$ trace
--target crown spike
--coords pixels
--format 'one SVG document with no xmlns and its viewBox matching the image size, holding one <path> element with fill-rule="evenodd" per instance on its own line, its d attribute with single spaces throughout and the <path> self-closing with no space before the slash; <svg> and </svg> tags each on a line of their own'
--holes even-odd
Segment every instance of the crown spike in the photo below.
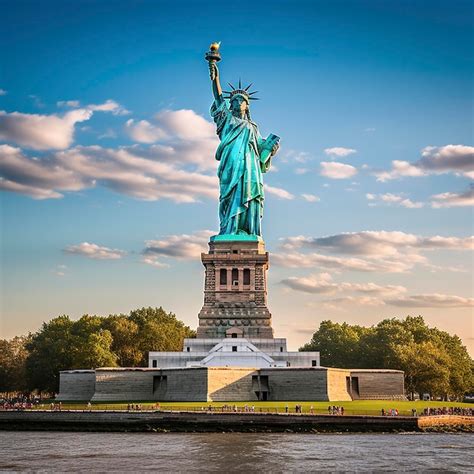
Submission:
<svg viewBox="0 0 474 474">
<path fill-rule="evenodd" d="M 235 88 L 229 81 L 228 84 L 231 88 L 233 90 L 235 90 Z"/>
<path fill-rule="evenodd" d="M 250 96 L 251 96 L 259 92 L 260 91 L 252 91 L 254 92 L 250 92 L 249 95 Z"/>
<path fill-rule="evenodd" d="M 245 91 L 248 91 L 253 84 L 254 83 L 250 83 L 245 89 Z"/>
<path fill-rule="evenodd" d="M 242 87 L 241 82 L 241 78 L 239 78 L 239 86 L 238 86 L 240 90 Z"/>
</svg>

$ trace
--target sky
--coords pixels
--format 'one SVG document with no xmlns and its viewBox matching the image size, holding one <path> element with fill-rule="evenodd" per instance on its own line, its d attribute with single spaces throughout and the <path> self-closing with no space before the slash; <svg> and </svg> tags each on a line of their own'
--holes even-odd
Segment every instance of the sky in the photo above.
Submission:
<svg viewBox="0 0 474 474">
<path fill-rule="evenodd" d="M 307 342 L 323 319 L 370 326 L 385 318 L 422 315 L 428 324 L 458 335 L 474 354 L 472 250 L 474 188 L 473 105 L 473 6 L 469 1 L 273 1 L 269 2 L 129 1 L 32 2 L 0 0 L 1 16 L 0 121 L 1 337 L 7 338 L 37 330 L 43 322 L 62 314 L 71 315 L 125 313 L 144 306 L 161 306 L 194 328 L 203 302 L 203 268 L 199 256 L 218 227 L 218 184 L 214 152 L 219 142 L 209 112 L 212 96 L 205 54 L 211 42 L 221 41 L 221 83 L 252 82 L 261 100 L 251 103 L 252 116 L 264 137 L 271 133 L 281 136 L 281 148 L 265 178 L 266 193 L 263 233 L 270 260 L 268 300 L 276 336 L 287 337 L 291 350 Z"/>
</svg>

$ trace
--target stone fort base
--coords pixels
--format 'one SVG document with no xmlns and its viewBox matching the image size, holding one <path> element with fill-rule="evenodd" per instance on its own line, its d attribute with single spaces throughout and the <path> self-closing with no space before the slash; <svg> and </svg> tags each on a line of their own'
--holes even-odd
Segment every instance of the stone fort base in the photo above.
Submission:
<svg viewBox="0 0 474 474">
<path fill-rule="evenodd" d="M 113 401 L 118 402 L 147 401 L 178 402 L 207 402 L 211 401 L 224 402 L 249 401 L 348 401 L 356 399 L 405 399 L 403 372 L 395 370 L 359 369 L 354 370 L 318 367 L 314 368 L 266 368 L 262 369 L 210 367 L 175 369 L 123 368 L 103 368 L 92 371 L 61 371 L 60 376 L 60 391 L 57 401 L 91 401 L 96 402 Z"/>
</svg>

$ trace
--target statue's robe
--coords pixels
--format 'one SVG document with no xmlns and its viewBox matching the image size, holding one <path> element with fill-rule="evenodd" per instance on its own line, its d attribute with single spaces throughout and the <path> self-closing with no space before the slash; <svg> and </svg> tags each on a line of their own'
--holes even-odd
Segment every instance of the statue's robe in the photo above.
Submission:
<svg viewBox="0 0 474 474">
<path fill-rule="evenodd" d="M 217 133 L 221 141 L 216 152 L 216 158 L 219 162 L 218 173 L 220 184 L 220 202 L 219 206 L 220 228 L 220 234 L 244 234 L 262 236 L 261 221 L 263 215 L 264 195 L 263 179 L 262 174 L 270 169 L 271 161 L 271 156 L 264 161 L 260 160 L 265 141 L 260 135 L 257 125 L 251 121 L 233 116 L 224 100 L 219 106 L 215 101 L 211 107 L 211 114 L 217 126 Z"/>
</svg>

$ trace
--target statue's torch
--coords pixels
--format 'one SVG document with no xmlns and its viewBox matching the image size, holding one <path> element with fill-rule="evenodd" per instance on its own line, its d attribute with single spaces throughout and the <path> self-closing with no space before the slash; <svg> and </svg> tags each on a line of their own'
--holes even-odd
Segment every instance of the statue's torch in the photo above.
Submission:
<svg viewBox="0 0 474 474">
<path fill-rule="evenodd" d="M 210 47 L 209 51 L 205 54 L 205 58 L 209 63 L 209 64 L 211 71 L 211 80 L 215 80 L 215 73 L 214 68 L 211 68 L 211 64 L 215 63 L 221 60 L 221 56 L 219 52 L 220 42 L 215 42 L 210 45 Z"/>
</svg>

